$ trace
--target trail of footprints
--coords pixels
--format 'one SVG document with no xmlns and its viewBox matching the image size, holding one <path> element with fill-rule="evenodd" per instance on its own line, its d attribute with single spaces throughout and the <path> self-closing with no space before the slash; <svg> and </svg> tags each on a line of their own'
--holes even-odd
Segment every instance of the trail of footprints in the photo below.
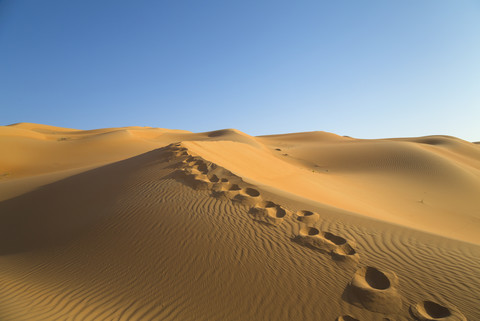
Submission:
<svg viewBox="0 0 480 321">
<path fill-rule="evenodd" d="M 248 212 L 255 221 L 275 226 L 281 224 L 286 218 L 290 217 L 302 223 L 298 234 L 292 240 L 297 243 L 324 254 L 330 255 L 333 260 L 358 265 L 360 257 L 355 248 L 355 243 L 342 237 L 326 231 L 321 231 L 312 226 L 321 219 L 319 214 L 308 210 L 303 210 L 293 213 L 282 206 L 271 201 L 263 200 L 260 192 L 226 169 L 204 159 L 199 156 L 195 156 L 180 143 L 175 143 L 162 148 L 168 161 L 181 159 L 180 168 L 172 175 L 196 190 L 210 190 L 214 197 L 228 199 L 236 203 L 250 207 Z M 349 302 L 374 312 L 386 314 L 395 314 L 402 309 L 402 298 L 398 291 L 398 278 L 394 272 L 382 271 L 370 266 L 365 266 L 357 269 L 345 292 Z M 409 310 L 412 317 L 420 321 L 463 321 L 467 320 L 460 311 L 454 307 L 447 307 L 438 303 L 427 300 L 411 305 Z M 337 321 L 361 321 L 349 315 L 337 317 Z"/>
</svg>

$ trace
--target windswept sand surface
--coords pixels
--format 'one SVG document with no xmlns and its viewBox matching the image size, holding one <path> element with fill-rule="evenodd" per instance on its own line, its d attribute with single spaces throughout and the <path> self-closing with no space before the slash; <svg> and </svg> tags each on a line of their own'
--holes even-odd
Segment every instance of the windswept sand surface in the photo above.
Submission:
<svg viewBox="0 0 480 321">
<path fill-rule="evenodd" d="M 22 123 L 0 128 L 0 321 L 39 320 L 330 320 L 359 321 L 441 320 L 445 321 L 480 320 L 480 145 L 447 136 L 369 140 L 354 139 L 324 132 L 314 132 L 256 137 L 231 129 L 202 133 L 141 127 L 114 128 L 85 131 L 34 124 Z"/>
</svg>

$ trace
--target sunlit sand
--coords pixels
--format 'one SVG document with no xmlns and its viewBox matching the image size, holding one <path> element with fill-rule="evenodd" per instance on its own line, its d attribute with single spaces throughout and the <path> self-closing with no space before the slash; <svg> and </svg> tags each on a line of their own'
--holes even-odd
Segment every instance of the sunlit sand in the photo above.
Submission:
<svg viewBox="0 0 480 321">
<path fill-rule="evenodd" d="M 357 320 L 480 320 L 480 145 L 447 136 L 364 140 L 322 132 L 310 132 L 254 137 L 232 128 L 202 133 L 146 127 L 109 128 L 86 131 L 27 123 L 0 127 L 0 320 Z"/>
</svg>

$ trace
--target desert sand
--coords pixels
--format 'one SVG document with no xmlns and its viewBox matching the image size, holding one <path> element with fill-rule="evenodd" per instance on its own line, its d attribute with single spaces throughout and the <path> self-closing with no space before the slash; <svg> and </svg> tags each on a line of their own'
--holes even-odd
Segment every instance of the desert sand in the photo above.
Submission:
<svg viewBox="0 0 480 321">
<path fill-rule="evenodd" d="M 254 137 L 233 128 L 203 133 L 145 127 L 134 127 L 79 130 L 27 123 L 0 126 L 0 321 L 39 320 L 303 320 L 386 321 L 415 320 L 480 321 L 480 145 L 449 136 L 384 139 L 357 139 L 324 132 L 310 132 Z"/>
</svg>

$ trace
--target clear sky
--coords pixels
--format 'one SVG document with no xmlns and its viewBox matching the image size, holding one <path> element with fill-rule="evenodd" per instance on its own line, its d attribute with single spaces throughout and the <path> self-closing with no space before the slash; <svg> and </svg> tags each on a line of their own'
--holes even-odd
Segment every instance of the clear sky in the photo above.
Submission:
<svg viewBox="0 0 480 321">
<path fill-rule="evenodd" d="M 0 0 L 0 124 L 31 122 L 82 129 L 123 126 L 147 126 L 184 129 L 196 132 L 225 128 L 236 128 L 252 135 L 321 130 L 362 138 L 372 138 L 445 134 L 473 141 L 480 141 L 480 0 L 386 0 L 370 1 L 350 0 L 308 1 L 258 0 L 218 1 L 178 0 Z"/>
</svg>

